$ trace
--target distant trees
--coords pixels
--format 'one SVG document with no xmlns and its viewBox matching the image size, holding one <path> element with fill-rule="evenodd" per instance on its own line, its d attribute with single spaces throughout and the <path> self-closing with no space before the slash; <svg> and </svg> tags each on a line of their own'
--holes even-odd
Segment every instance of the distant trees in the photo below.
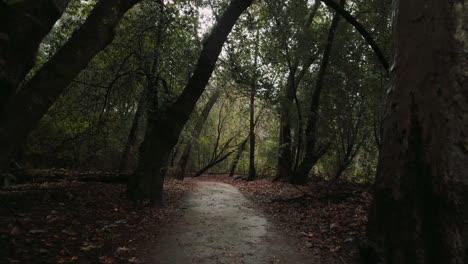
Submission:
<svg viewBox="0 0 468 264">
<path fill-rule="evenodd" d="M 293 176 L 292 182 L 301 184 L 306 182 L 309 172 L 321 156 L 320 151 L 317 151 L 317 142 L 318 138 L 317 134 L 317 130 L 319 115 L 318 109 L 319 109 L 321 95 L 324 84 L 325 76 L 328 66 L 336 31 L 340 20 L 340 14 L 335 11 L 328 33 L 327 40 L 324 47 L 320 66 L 314 89 L 311 93 L 311 99 L 309 111 L 307 111 L 308 116 L 305 128 L 305 150 L 304 157 Z M 346 0 L 341 0 L 339 5 L 344 6 Z"/>
<path fill-rule="evenodd" d="M 467 263 L 468 259 L 467 233 L 468 183 L 467 179 L 468 165 L 468 138 L 467 134 L 468 120 L 467 68 L 468 62 L 467 37 L 468 13 L 467 3 L 462 1 L 398 1 L 394 7 L 394 28 L 395 62 L 391 76 L 391 83 L 387 92 L 386 113 L 373 204 L 369 217 L 368 234 L 368 247 L 361 250 L 368 263 L 405 264 L 445 263 L 458 264 Z"/>
<path fill-rule="evenodd" d="M 278 158 L 276 179 L 288 181 L 292 181 L 295 173 L 295 160 L 299 160 L 299 153 L 302 146 L 302 118 L 297 95 L 297 91 L 301 82 L 311 66 L 317 58 L 314 46 L 308 36 L 311 32 L 311 27 L 318 9 L 320 5 L 320 1 L 316 1 L 309 11 L 306 7 L 307 17 L 305 22 L 300 20 L 297 33 L 293 35 L 295 44 L 288 43 L 288 30 L 287 25 L 292 23 L 286 20 L 286 24 L 281 22 L 282 5 L 277 3 L 269 3 L 272 7 L 275 24 L 275 29 L 279 34 L 278 40 L 279 44 L 284 53 L 284 57 L 288 70 L 287 80 L 281 91 L 279 99 L 280 111 L 280 126 L 278 146 Z M 296 151 L 294 151 L 292 143 L 293 109 L 295 99 L 297 107 L 298 123 L 296 133 Z M 299 1 L 297 4 L 307 7 L 307 2 Z M 292 3 L 290 7 L 294 10 L 295 6 Z"/>
<path fill-rule="evenodd" d="M 17 156 L 18 160 L 39 157 L 35 164 L 82 168 L 93 167 L 119 170 L 129 173 L 139 164 L 136 175 L 129 184 L 129 196 L 136 200 L 159 196 L 137 185 L 161 187 L 166 170 L 180 176 L 182 166 L 194 172 L 242 172 L 250 179 L 276 174 L 278 179 L 296 183 L 305 183 L 311 172 L 329 178 L 370 179 L 377 157 L 377 148 L 372 140 L 380 140 L 380 102 L 386 67 L 380 55 L 387 51 L 388 17 L 379 13 L 383 7 L 375 1 L 350 5 L 345 9 L 335 2 L 298 0 L 258 2 L 237 22 L 225 46 L 213 76 L 213 85 L 224 89 L 219 99 L 231 107 L 222 111 L 223 118 L 229 119 L 222 131 L 218 132 L 215 114 L 205 115 L 202 108 L 208 100 L 198 100 L 204 89 L 203 83 L 213 72 L 217 58 L 210 56 L 224 45 L 213 34 L 225 35 L 227 28 L 218 27 L 222 34 L 216 31 L 206 32 L 206 20 L 220 24 L 229 1 L 219 0 L 203 1 L 195 5 L 190 1 L 143 1 L 116 27 L 117 37 L 100 53 L 96 57 L 72 78 L 66 89 L 50 89 L 52 99 L 44 116 Z M 106 0 L 85 2 L 73 0 L 38 52 L 38 62 L 21 86 L 25 87 L 56 57 L 77 36 L 69 37 L 75 28 L 86 28 L 91 17 Z M 336 24 L 332 52 L 328 48 L 330 25 L 339 14 L 350 23 Z M 229 147 L 225 153 L 215 148 L 217 140 L 223 144 L 231 140 Z M 213 18 L 202 17 L 200 11 L 206 12 L 207 7 L 215 13 Z M 204 118 L 206 122 L 200 131 L 196 122 Z M 375 127 L 375 136 L 366 136 Z M 203 48 L 203 54 L 208 61 L 198 56 Z"/>
<path fill-rule="evenodd" d="M 320 7 L 320 0 L 315 2 L 297 0 L 286 3 L 266 1 L 265 5 L 267 9 L 265 18 L 270 22 L 264 35 L 270 41 L 269 52 L 265 60 L 274 62 L 278 70 L 279 81 L 274 84 L 276 89 L 276 104 L 279 115 L 279 127 L 278 154 L 276 179 L 300 184 L 306 182 L 313 167 L 324 169 L 329 176 L 331 171 L 344 171 L 355 164 L 355 158 L 362 148 L 357 145 L 367 145 L 370 138 L 361 136 L 363 131 L 368 131 L 369 123 L 365 122 L 356 126 L 353 133 L 359 136 L 359 143 L 353 139 L 349 141 L 352 150 L 343 152 L 341 147 L 337 150 L 337 142 L 345 138 L 331 136 L 341 124 L 334 121 L 341 113 L 335 109 L 342 105 L 329 106 L 335 102 L 321 99 L 323 92 L 327 93 L 326 97 L 331 98 L 328 94 L 338 92 L 334 85 L 345 86 L 353 91 L 349 98 L 360 98 L 358 103 L 351 107 L 350 120 L 355 120 L 359 112 L 354 109 L 366 105 L 378 104 L 377 92 L 365 97 L 359 95 L 367 92 L 368 86 L 377 84 L 369 81 L 382 76 L 377 72 L 387 71 L 388 65 L 382 50 L 387 45 L 377 46 L 381 31 L 388 23 L 386 13 L 379 17 L 358 15 L 363 21 L 359 22 L 353 13 L 366 8 L 374 8 L 374 2 L 364 6 L 354 5 L 351 10 L 334 1 L 323 1 L 330 9 Z M 379 21 L 379 30 L 372 36 L 365 27 L 372 27 L 372 21 Z M 359 51 L 359 55 L 350 59 L 351 41 Z M 341 155 L 331 167 L 328 161 L 330 156 Z M 352 75 L 361 80 L 353 83 L 356 87 L 349 86 L 347 80 L 353 79 Z M 370 61 L 362 56 L 369 56 L 377 59 L 377 63 Z M 344 17 L 348 23 L 337 23 L 339 17 Z M 343 58 L 337 60 L 333 59 L 334 52 Z M 371 48 L 363 46 L 362 37 Z M 361 35 L 351 34 L 353 28 Z M 319 162 L 325 154 L 328 160 Z M 337 82 L 333 81 L 343 78 L 347 81 Z M 366 81 L 366 85 L 361 85 L 362 80 Z M 350 70 L 351 65 L 355 66 L 354 70 Z M 339 93 L 332 95 L 339 98 Z M 331 51 L 333 44 L 336 48 Z M 346 130 L 351 133 L 351 129 Z"/>
<path fill-rule="evenodd" d="M 176 172 L 176 178 L 180 180 L 184 179 L 189 160 L 190 156 L 192 152 L 192 148 L 194 144 L 199 138 L 201 134 L 204 125 L 207 120 L 211 110 L 217 101 L 220 95 L 220 89 L 216 89 L 210 96 L 209 100 L 204 107 L 200 116 L 193 129 L 189 139 L 184 148 L 177 166 Z"/>
</svg>

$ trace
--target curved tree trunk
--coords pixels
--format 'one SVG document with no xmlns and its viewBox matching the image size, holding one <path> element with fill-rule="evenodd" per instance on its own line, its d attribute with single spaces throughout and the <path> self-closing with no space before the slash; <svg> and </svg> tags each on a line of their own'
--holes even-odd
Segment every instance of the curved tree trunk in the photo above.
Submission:
<svg viewBox="0 0 468 264">
<path fill-rule="evenodd" d="M 370 33 L 366 30 L 364 26 L 355 19 L 349 12 L 344 9 L 344 5 L 339 4 L 333 0 L 320 0 L 330 7 L 334 9 L 338 13 L 349 23 L 353 26 L 356 30 L 366 41 L 371 47 L 385 71 L 388 76 L 389 72 L 389 63 L 382 51 L 375 41 Z"/>
<path fill-rule="evenodd" d="M 292 183 L 301 184 L 306 182 L 310 171 L 317 161 L 319 157 L 317 154 L 316 146 L 317 134 L 318 111 L 320 102 L 320 98 L 323 86 L 325 76 L 328 65 L 336 30 L 340 20 L 340 15 L 336 11 L 329 29 L 326 45 L 323 52 L 322 59 L 314 90 L 312 94 L 312 98 L 309 111 L 309 114 L 306 126 L 305 137 L 305 144 L 306 142 L 304 157 L 293 177 Z M 341 6 L 344 6 L 345 0 L 340 1 Z"/>
<path fill-rule="evenodd" d="M 386 105 L 389 115 L 385 118 L 382 145 L 376 180 L 376 188 L 369 217 L 368 230 L 368 247 L 362 249 L 362 254 L 368 263 L 403 264 L 417 264 L 436 263 L 459 264 L 468 263 L 467 249 L 468 231 L 466 220 L 468 216 L 468 136 L 467 132 L 468 122 L 468 48 L 468 3 L 461 1 L 434 1 L 414 0 L 412 1 L 395 1 L 394 6 L 394 15 L 395 67 L 391 77 L 391 84 Z"/>
<path fill-rule="evenodd" d="M 0 1 L 0 116 L 5 105 L 10 98 L 16 91 L 19 85 L 24 79 L 26 75 L 33 67 L 36 59 L 36 54 L 40 44 L 45 36 L 49 33 L 55 23 L 62 15 L 70 0 L 25 0 L 21 1 Z"/>
<path fill-rule="evenodd" d="M 206 104 L 203 109 L 201 115 L 194 128 L 192 132 L 191 136 L 186 145 L 183 151 L 180 159 L 178 165 L 178 169 L 176 173 L 176 179 L 183 180 L 186 172 L 187 166 L 190 156 L 192 147 L 194 142 L 198 140 L 200 136 L 203 129 L 204 124 L 208 117 L 211 110 L 220 96 L 220 91 L 216 90 L 211 96 Z"/>
<path fill-rule="evenodd" d="M 240 16 L 251 4 L 254 0 L 232 0 L 205 42 L 194 71 L 187 84 L 180 95 L 174 103 L 161 113 L 150 113 L 148 117 L 148 125 L 144 141 L 141 146 L 139 163 L 136 174 L 130 179 L 127 190 L 129 197 L 134 200 L 150 199 L 151 203 L 156 206 L 162 204 L 162 197 L 164 178 L 167 164 L 171 150 L 176 144 L 180 134 L 190 115 L 194 108 L 196 103 L 203 92 L 214 69 L 219 55 L 226 40 L 235 23 Z"/>
<path fill-rule="evenodd" d="M 3 149 L 0 153 L 0 168 L 5 168 L 15 149 L 37 125 L 50 106 L 51 106 L 80 71 L 86 67 L 93 57 L 113 40 L 115 34 L 114 30 L 124 14 L 140 0 L 101 0 L 96 5 L 85 22 L 56 53 L 48 62 L 44 64 L 30 80 L 24 84 L 6 104 L 4 109 L 0 114 L 0 145 Z"/>
</svg>

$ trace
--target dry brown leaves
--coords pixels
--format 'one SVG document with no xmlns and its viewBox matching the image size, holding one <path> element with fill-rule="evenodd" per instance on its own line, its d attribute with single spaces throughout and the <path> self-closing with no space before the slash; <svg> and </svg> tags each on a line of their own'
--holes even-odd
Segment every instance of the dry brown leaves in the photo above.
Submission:
<svg viewBox="0 0 468 264">
<path fill-rule="evenodd" d="M 135 250 L 156 239 L 161 224 L 170 220 L 177 207 L 177 203 L 192 186 L 192 182 L 179 182 L 169 179 L 165 185 L 165 206 L 161 209 L 152 209 L 145 207 L 136 207 L 124 198 L 125 185 L 96 183 L 62 182 L 37 185 L 24 185 L 14 191 L 0 191 L 0 254 L 7 263 L 102 263 L 108 264 L 123 263 L 139 263 L 140 259 Z"/>
</svg>

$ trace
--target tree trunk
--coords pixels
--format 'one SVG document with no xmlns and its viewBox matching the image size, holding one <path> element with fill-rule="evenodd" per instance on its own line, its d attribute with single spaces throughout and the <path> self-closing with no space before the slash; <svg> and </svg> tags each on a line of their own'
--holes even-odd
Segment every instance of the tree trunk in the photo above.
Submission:
<svg viewBox="0 0 468 264">
<path fill-rule="evenodd" d="M 255 95 L 256 91 L 255 86 L 254 84 L 251 88 L 250 101 L 250 117 L 249 124 L 250 122 L 249 135 L 250 142 L 249 163 L 249 169 L 248 178 L 246 178 L 250 181 L 255 179 L 256 177 L 255 160 L 255 143 L 256 145 L 255 139 L 256 141 L 255 134 Z"/>
<path fill-rule="evenodd" d="M 164 9 L 162 2 L 159 5 L 159 21 L 156 32 L 156 41 L 154 45 L 151 63 L 146 62 L 142 62 L 146 81 L 146 85 L 142 92 L 138 102 L 138 106 L 124 151 L 120 166 L 120 172 L 129 173 L 131 169 L 130 166 L 132 155 L 137 144 L 138 129 L 142 120 L 145 116 L 148 116 L 150 111 L 158 111 L 158 82 L 160 78 L 158 71 L 159 67 L 160 51 L 163 41 L 163 29 L 165 28 Z M 144 121 L 144 129 L 147 125 L 147 120 L 143 120 Z"/>
<path fill-rule="evenodd" d="M 291 120 L 291 110 L 294 99 L 294 80 L 298 66 L 297 60 L 290 68 L 287 83 L 284 89 L 284 94 L 280 99 L 280 135 L 278 145 L 278 151 L 277 174 L 274 180 L 278 180 L 289 181 L 292 177 L 292 144 L 291 127 L 292 129 Z"/>
<path fill-rule="evenodd" d="M 468 127 L 468 47 L 468 10 L 467 3 L 463 1 L 433 1 L 416 0 L 394 2 L 394 20 L 395 64 L 391 78 L 391 87 L 388 92 L 387 105 L 388 115 L 385 119 L 381 153 L 379 160 L 373 204 L 370 211 L 367 236 L 369 244 L 361 252 L 367 263 L 404 264 L 418 264 L 435 263 L 462 264 L 468 262 L 467 251 L 468 228 L 466 224 L 468 203 L 467 199 L 468 181 L 468 136 L 466 128 Z"/>
<path fill-rule="evenodd" d="M 70 0 L 25 0 L 21 1 L 1 1 L 0 4 L 0 115 L 3 110 L 5 105 L 10 98 L 16 91 L 19 85 L 34 65 L 39 46 L 43 39 L 50 31 L 55 23 L 62 15 Z"/>
<path fill-rule="evenodd" d="M 137 110 L 133 119 L 132 124 L 128 138 L 123 151 L 121 161 L 119 167 L 119 171 L 122 173 L 130 173 L 132 170 L 132 164 L 135 162 L 131 159 L 135 152 L 135 149 L 137 146 L 138 130 L 145 114 L 146 103 L 146 99 L 147 95 L 146 88 L 141 93 L 138 103 Z"/>
<path fill-rule="evenodd" d="M 309 111 L 309 116 L 307 120 L 305 135 L 305 144 L 306 142 L 304 157 L 292 179 L 292 183 L 301 184 L 306 182 L 310 171 L 317 161 L 318 160 L 318 156 L 316 152 L 317 130 L 319 104 L 325 76 L 328 65 L 336 30 L 339 24 L 340 16 L 338 12 L 336 12 L 333 18 L 329 30 L 326 45 L 323 52 L 322 59 L 314 90 L 312 94 L 312 98 Z M 344 6 L 346 0 L 340 0 L 340 5 Z"/>
<path fill-rule="evenodd" d="M 48 109 L 56 100 L 77 74 L 84 69 L 94 56 L 111 42 L 115 34 L 114 30 L 123 15 L 140 0 L 101 0 L 96 5 L 91 13 L 84 23 L 43 67 L 26 83 L 20 89 L 7 103 L 4 109 L 0 114 L 0 145 L 3 149 L 0 155 L 0 169 L 5 168 L 15 149 L 36 126 Z"/>
<path fill-rule="evenodd" d="M 245 150 L 248 140 L 248 138 L 243 141 L 242 142 L 238 150 L 237 151 L 236 155 L 232 163 L 229 175 L 231 177 L 233 176 L 235 172 L 239 161 L 242 154 Z"/>
<path fill-rule="evenodd" d="M 184 179 L 185 174 L 190 156 L 193 143 L 198 140 L 201 134 L 204 125 L 213 107 L 218 99 L 220 95 L 220 91 L 216 90 L 211 96 L 206 104 L 203 109 L 201 115 L 194 128 L 192 132 L 191 136 L 186 145 L 180 159 L 178 164 L 178 168 L 176 176 L 177 179 L 182 180 Z"/>
<path fill-rule="evenodd" d="M 211 168 L 218 164 L 226 159 L 236 151 L 237 150 L 234 150 L 229 152 L 223 156 L 222 156 L 216 160 L 215 160 L 211 162 L 207 165 L 201 169 L 197 172 L 195 173 L 194 177 L 198 177 L 200 176 Z"/>
<path fill-rule="evenodd" d="M 163 183 L 168 159 L 170 152 L 177 142 L 180 133 L 194 108 L 196 103 L 203 92 L 214 69 L 220 53 L 225 42 L 229 34 L 240 15 L 250 6 L 253 0 L 232 0 L 227 9 L 204 43 L 201 53 L 194 71 L 187 84 L 181 94 L 173 104 L 161 112 L 148 114 L 148 125 L 144 141 L 140 151 L 140 158 L 137 171 L 134 177 L 129 181 L 128 190 L 129 198 L 136 200 L 149 199 L 153 205 L 161 205 L 162 201 Z"/>
<path fill-rule="evenodd" d="M 278 152 L 277 175 L 274 180 L 290 181 L 293 177 L 293 169 L 296 169 L 293 165 L 293 158 L 291 128 L 292 130 L 291 119 L 291 109 L 294 101 L 296 98 L 297 108 L 300 112 L 299 104 L 297 98 L 296 91 L 301 81 L 314 61 L 316 56 L 312 53 L 311 56 L 305 59 L 303 65 L 302 69 L 296 77 L 299 66 L 299 60 L 297 57 L 293 63 L 289 65 L 289 72 L 286 86 L 284 88 L 284 96 L 280 100 L 280 134 L 278 148 Z M 315 16 L 320 5 L 320 1 L 316 0 L 307 21 L 303 26 L 302 30 L 302 34 L 305 34 L 312 23 Z M 302 136 L 299 128 L 297 134 L 299 139 Z M 297 148 L 295 153 L 299 153 L 299 144 L 297 144 Z M 296 142 L 300 143 L 300 139 Z"/>
</svg>

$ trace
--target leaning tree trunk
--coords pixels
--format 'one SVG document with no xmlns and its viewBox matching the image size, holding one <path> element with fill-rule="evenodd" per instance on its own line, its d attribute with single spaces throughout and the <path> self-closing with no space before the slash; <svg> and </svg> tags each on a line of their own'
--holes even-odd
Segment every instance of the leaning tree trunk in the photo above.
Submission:
<svg viewBox="0 0 468 264">
<path fill-rule="evenodd" d="M 321 63 L 314 90 L 312 94 L 312 98 L 309 111 L 309 116 L 307 120 L 305 135 L 305 144 L 306 142 L 304 157 L 293 176 L 292 183 L 301 184 L 306 182 L 310 171 L 317 161 L 318 160 L 318 156 L 316 152 L 317 130 L 319 104 L 325 76 L 328 65 L 336 30 L 339 24 L 340 16 L 338 12 L 336 12 L 333 18 L 329 30 L 326 45 L 323 52 Z M 344 6 L 346 0 L 341 0 L 339 5 Z"/>
<path fill-rule="evenodd" d="M 136 173 L 129 182 L 127 192 L 130 198 L 134 200 L 150 199 L 152 205 L 160 205 L 162 202 L 162 196 L 164 179 L 166 168 L 170 153 L 177 141 L 181 132 L 211 76 L 223 46 L 228 36 L 237 20 L 240 16 L 251 4 L 254 0 L 232 0 L 205 42 L 196 66 L 194 71 L 187 84 L 181 94 L 174 103 L 160 113 L 153 113 L 148 116 L 148 125 L 144 141 L 141 146 L 139 163 Z"/>
<path fill-rule="evenodd" d="M 22 1 L 0 1 L 0 116 L 6 103 L 16 91 L 19 85 L 34 65 L 39 46 L 43 39 L 50 31 L 55 23 L 62 15 L 70 0 L 24 0 Z"/>
<path fill-rule="evenodd" d="M 192 147 L 194 142 L 198 141 L 199 138 L 203 129 L 204 124 L 206 121 L 212 109 L 219 97 L 221 91 L 216 90 L 210 97 L 207 103 L 203 109 L 201 115 L 194 128 L 192 132 L 191 136 L 186 145 L 183 151 L 180 159 L 178 164 L 178 168 L 176 177 L 179 181 L 184 179 L 187 166 L 190 156 Z"/>
<path fill-rule="evenodd" d="M 235 172 L 241 156 L 243 155 L 241 154 L 245 151 L 247 143 L 249 138 L 246 138 L 241 144 L 238 150 L 237 151 L 236 155 L 233 160 L 232 163 L 230 170 L 229 176 L 231 177 L 233 176 Z"/>
<path fill-rule="evenodd" d="M 0 145 L 3 149 L 0 153 L 0 169 L 5 168 L 16 147 L 24 141 L 29 133 L 34 129 L 48 109 L 52 105 L 74 78 L 84 69 L 94 56 L 111 42 L 115 34 L 114 30 L 123 15 L 140 0 L 101 0 L 96 5 L 85 22 L 56 53 L 50 60 L 41 67 L 31 79 L 24 84 L 6 104 L 4 109 L 0 113 Z"/>
<path fill-rule="evenodd" d="M 198 171 L 194 174 L 194 177 L 198 177 L 200 176 L 211 168 L 225 160 L 231 155 L 235 152 L 237 151 L 235 150 L 233 150 L 229 152 L 215 160 L 212 161 L 207 165 Z"/>
<path fill-rule="evenodd" d="M 393 69 L 387 103 L 388 115 L 385 120 L 382 147 L 378 167 L 374 197 L 369 217 L 368 232 L 368 247 L 361 250 L 368 263 L 403 264 L 417 264 L 436 263 L 459 264 L 468 263 L 467 251 L 468 229 L 465 222 L 468 217 L 467 189 L 468 183 L 468 85 L 468 4 L 463 1 L 436 1 L 415 0 L 394 2 L 394 19 L 395 65 Z"/>
</svg>

